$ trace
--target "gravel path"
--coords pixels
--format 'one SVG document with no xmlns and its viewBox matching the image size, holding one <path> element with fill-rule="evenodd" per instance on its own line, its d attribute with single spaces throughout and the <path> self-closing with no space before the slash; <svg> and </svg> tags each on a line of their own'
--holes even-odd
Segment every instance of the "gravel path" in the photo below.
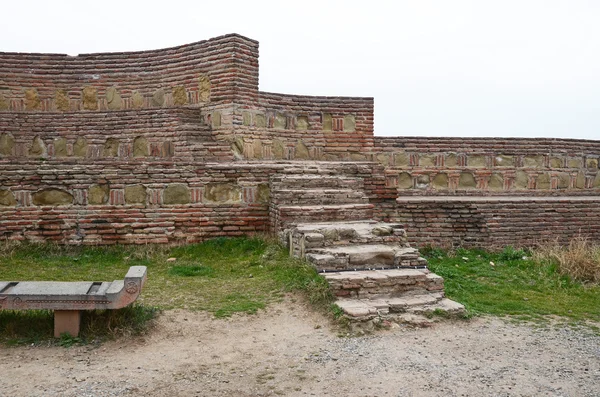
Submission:
<svg viewBox="0 0 600 397">
<path fill-rule="evenodd" d="M 98 346 L 0 348 L 0 396 L 335 396 L 600 396 L 600 337 L 584 330 L 556 327 L 542 329 L 492 318 L 481 318 L 468 321 L 438 323 L 428 328 L 398 327 L 363 337 L 341 338 L 329 327 L 327 320 L 296 303 L 286 302 L 255 316 L 237 316 L 231 319 L 216 320 L 203 313 L 170 310 L 162 315 L 156 328 L 147 337 L 108 343 Z"/>
</svg>

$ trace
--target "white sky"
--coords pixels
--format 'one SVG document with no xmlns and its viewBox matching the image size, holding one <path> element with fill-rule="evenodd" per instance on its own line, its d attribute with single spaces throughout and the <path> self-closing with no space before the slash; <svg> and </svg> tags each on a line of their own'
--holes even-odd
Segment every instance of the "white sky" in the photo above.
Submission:
<svg viewBox="0 0 600 397">
<path fill-rule="evenodd" d="M 375 131 L 377 135 L 417 136 L 507 136 L 600 139 L 600 0 L 512 0 L 312 1 L 262 1 L 258 0 L 228 1 L 75 0 L 3 1 L 0 43 L 0 51 L 77 53 L 155 49 L 198 41 L 228 33 L 239 33 L 260 42 L 260 89 L 264 91 L 313 95 L 371 96 L 375 98 Z"/>
</svg>

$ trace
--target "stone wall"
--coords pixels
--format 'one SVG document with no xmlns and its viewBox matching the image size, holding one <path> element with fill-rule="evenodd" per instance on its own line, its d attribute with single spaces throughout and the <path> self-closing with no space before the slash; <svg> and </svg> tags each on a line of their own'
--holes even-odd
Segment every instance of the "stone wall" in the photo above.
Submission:
<svg viewBox="0 0 600 397">
<path fill-rule="evenodd" d="M 238 102 L 243 103 L 256 100 L 258 87 L 258 42 L 233 34 L 191 44 L 160 50 L 120 53 L 86 54 L 81 55 L 0 53 L 0 111 L 33 112 L 65 112 L 153 108 Z"/>
<path fill-rule="evenodd" d="M 594 195 L 600 194 L 600 174 L 598 168 L 600 153 L 600 141 L 562 139 L 474 138 L 399 138 L 375 137 L 372 159 L 385 166 L 388 186 L 397 187 L 400 196 L 415 195 Z"/>
</svg>

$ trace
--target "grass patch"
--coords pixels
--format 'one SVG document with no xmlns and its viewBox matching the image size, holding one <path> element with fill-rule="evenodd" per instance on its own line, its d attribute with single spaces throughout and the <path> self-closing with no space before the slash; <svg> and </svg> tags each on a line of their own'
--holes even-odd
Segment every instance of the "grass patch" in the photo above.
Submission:
<svg viewBox="0 0 600 397">
<path fill-rule="evenodd" d="M 289 257 L 287 251 L 276 243 L 259 238 L 218 238 L 203 243 L 175 247 L 155 246 L 118 246 L 100 247 L 62 246 L 50 244 L 13 243 L 7 242 L 0 245 L 0 280 L 91 281 L 104 281 L 122 279 L 130 266 L 141 265 L 148 267 L 148 280 L 132 313 L 120 316 L 117 311 L 95 312 L 88 321 L 91 331 L 85 331 L 86 325 L 82 323 L 82 339 L 90 340 L 100 334 L 101 324 L 108 324 L 104 332 L 107 336 L 140 332 L 157 310 L 176 308 L 208 311 L 219 317 L 226 317 L 238 312 L 255 313 L 270 303 L 281 300 L 286 292 L 300 291 L 315 305 L 326 308 L 333 300 L 325 280 L 307 262 Z M 45 335 L 52 335 L 52 318 L 50 312 L 16 312 L 0 311 L 0 340 L 15 340 L 19 338 L 33 342 Z M 32 334 L 28 333 L 34 324 L 37 331 Z"/>
<path fill-rule="evenodd" d="M 563 317 L 570 321 L 583 322 L 589 320 L 600 322 L 600 286 L 582 283 L 559 271 L 554 263 L 533 259 L 537 256 L 508 246 L 503 252 L 493 253 L 475 249 L 471 250 L 459 249 L 453 252 L 448 252 L 437 249 L 423 249 L 422 252 L 429 261 L 431 270 L 444 278 L 446 295 L 450 298 L 464 304 L 471 314 L 489 314 L 501 316 L 509 315 L 528 320 L 534 320 L 550 315 Z"/>
<path fill-rule="evenodd" d="M 556 240 L 555 242 L 541 245 L 534 251 L 534 259 L 538 262 L 551 266 L 555 266 L 558 272 L 584 282 L 600 283 L 600 245 L 592 243 L 586 238 L 580 236 L 571 240 L 567 246 L 561 246 Z"/>
</svg>

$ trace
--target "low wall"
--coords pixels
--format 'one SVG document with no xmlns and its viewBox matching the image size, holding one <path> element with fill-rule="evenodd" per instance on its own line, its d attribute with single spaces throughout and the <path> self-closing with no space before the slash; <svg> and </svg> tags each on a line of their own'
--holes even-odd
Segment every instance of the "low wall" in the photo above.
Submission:
<svg viewBox="0 0 600 397">
<path fill-rule="evenodd" d="M 375 137 L 372 159 L 385 166 L 388 185 L 396 187 L 400 196 L 415 195 L 594 195 L 600 194 L 600 175 L 598 171 L 600 152 L 600 141 L 562 139 L 476 138 L 399 138 Z"/>
</svg>

